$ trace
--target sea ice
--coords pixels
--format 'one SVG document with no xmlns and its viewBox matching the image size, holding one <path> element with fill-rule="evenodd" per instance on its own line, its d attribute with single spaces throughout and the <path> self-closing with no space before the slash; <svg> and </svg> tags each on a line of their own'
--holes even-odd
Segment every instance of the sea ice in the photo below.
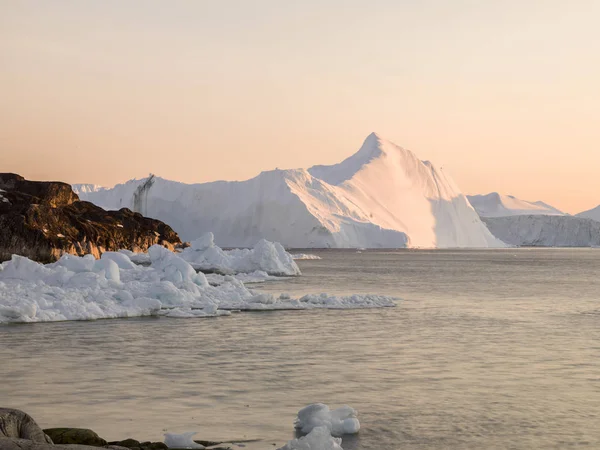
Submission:
<svg viewBox="0 0 600 450">
<path fill-rule="evenodd" d="M 358 432 L 360 428 L 357 411 L 346 405 L 332 411 L 327 405 L 320 403 L 315 403 L 305 407 L 298 412 L 295 427 L 304 433 L 309 433 L 318 427 L 324 427 L 329 430 L 333 436 L 341 436 L 345 434 L 354 434 Z"/>
<path fill-rule="evenodd" d="M 329 429 L 324 426 L 314 428 L 308 435 L 290 441 L 284 446 L 277 450 L 344 450 L 341 446 L 342 439 L 333 437 Z"/>
</svg>

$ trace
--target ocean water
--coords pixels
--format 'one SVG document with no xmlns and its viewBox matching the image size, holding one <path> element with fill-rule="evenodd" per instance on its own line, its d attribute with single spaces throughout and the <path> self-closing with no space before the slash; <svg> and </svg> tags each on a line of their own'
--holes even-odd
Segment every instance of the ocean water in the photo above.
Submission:
<svg viewBox="0 0 600 450">
<path fill-rule="evenodd" d="M 333 406 L 348 404 L 358 410 L 362 427 L 359 435 L 344 439 L 345 450 L 436 449 L 529 449 L 600 448 L 600 250 L 516 249 L 488 251 L 317 251 L 323 260 L 300 261 L 303 277 L 255 285 L 257 290 L 298 295 L 311 292 L 387 294 L 402 298 L 396 308 L 341 311 L 302 311 L 243 313 L 217 319 L 181 319 L 153 318 L 0 326 L 0 406 L 24 409 L 44 427 L 67 426 L 90 427 L 107 439 L 161 440 L 164 432 L 198 431 L 197 438 L 221 440 L 248 439 L 245 449 L 274 449 L 292 437 L 295 412 L 310 402 L 323 402 Z"/>
</svg>

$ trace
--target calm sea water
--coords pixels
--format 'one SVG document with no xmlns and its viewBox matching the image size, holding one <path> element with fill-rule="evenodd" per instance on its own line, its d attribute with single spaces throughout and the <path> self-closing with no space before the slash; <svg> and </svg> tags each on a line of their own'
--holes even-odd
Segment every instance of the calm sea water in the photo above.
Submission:
<svg viewBox="0 0 600 450">
<path fill-rule="evenodd" d="M 245 449 L 272 449 L 293 437 L 293 420 L 298 409 L 311 402 L 324 402 L 334 406 L 348 403 L 359 411 L 362 428 L 357 437 L 343 441 L 346 450 L 435 449 L 559 449 L 575 447 L 600 448 L 600 250 L 518 250 L 488 251 L 412 251 L 382 252 L 320 251 L 323 260 L 300 262 L 304 277 L 256 285 L 258 289 L 273 292 L 381 293 L 403 298 L 396 308 L 374 310 L 243 313 L 216 319 L 137 319 L 0 326 L 0 405 L 27 410 L 43 427 L 64 426 L 90 427 L 109 440 L 127 438 L 161 440 L 164 432 L 198 431 L 202 439 L 261 439 Z"/>
</svg>

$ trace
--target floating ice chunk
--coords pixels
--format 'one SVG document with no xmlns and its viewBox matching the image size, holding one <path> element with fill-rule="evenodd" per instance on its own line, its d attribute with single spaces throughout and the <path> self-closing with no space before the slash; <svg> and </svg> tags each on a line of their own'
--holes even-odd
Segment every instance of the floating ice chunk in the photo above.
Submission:
<svg viewBox="0 0 600 450">
<path fill-rule="evenodd" d="M 195 432 L 187 432 L 182 434 L 166 433 L 164 434 L 165 438 L 164 442 L 169 448 L 188 449 L 204 449 L 204 446 L 193 441 L 192 437 L 197 433 Z"/>
<path fill-rule="evenodd" d="M 277 450 L 344 450 L 341 446 L 342 440 L 341 438 L 337 438 L 332 436 L 329 429 L 324 426 L 314 428 L 308 435 L 290 441 L 284 446 Z"/>
<path fill-rule="evenodd" d="M 304 433 L 309 433 L 314 429 L 318 427 L 325 427 L 330 431 L 333 436 L 341 436 L 345 434 L 354 434 L 358 432 L 360 428 L 360 424 L 357 418 L 358 412 L 347 405 L 331 411 L 327 405 L 320 403 L 315 403 L 307 406 L 299 411 L 295 423 L 295 427 Z"/>
<path fill-rule="evenodd" d="M 291 254 L 292 258 L 295 260 L 320 260 L 323 259 L 319 256 L 311 254 Z"/>
</svg>

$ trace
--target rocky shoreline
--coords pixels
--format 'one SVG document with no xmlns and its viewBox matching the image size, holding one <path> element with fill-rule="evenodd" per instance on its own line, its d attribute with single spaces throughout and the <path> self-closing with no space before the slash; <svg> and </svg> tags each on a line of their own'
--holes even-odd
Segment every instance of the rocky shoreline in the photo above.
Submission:
<svg viewBox="0 0 600 450">
<path fill-rule="evenodd" d="M 145 217 L 126 208 L 115 211 L 107 211 L 89 202 L 81 201 L 68 184 L 60 182 L 44 182 L 27 180 L 16 174 L 0 172 L 0 262 L 10 259 L 13 254 L 25 256 L 38 262 L 47 263 L 56 261 L 65 253 L 82 256 L 89 253 L 98 258 L 106 251 L 115 251 L 126 249 L 136 252 L 143 252 L 153 245 L 160 244 L 172 250 L 182 242 L 170 226 L 158 220 Z"/>
<path fill-rule="evenodd" d="M 21 410 L 6 408 L 0 408 L 0 450 L 97 450 L 103 448 L 114 450 L 166 450 L 170 448 L 163 442 L 140 441 L 130 438 L 120 441 L 107 441 L 90 429 L 74 428 L 58 428 L 42 429 L 31 416 Z M 231 450 L 231 447 L 223 446 L 225 442 L 218 442 L 199 440 L 193 440 L 198 444 L 212 450 Z"/>
</svg>

